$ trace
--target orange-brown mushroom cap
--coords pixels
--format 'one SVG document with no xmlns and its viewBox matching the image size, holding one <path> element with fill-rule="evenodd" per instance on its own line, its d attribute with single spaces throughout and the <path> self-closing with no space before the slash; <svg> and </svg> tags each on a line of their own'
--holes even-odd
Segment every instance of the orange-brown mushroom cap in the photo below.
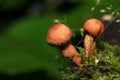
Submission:
<svg viewBox="0 0 120 80">
<path fill-rule="evenodd" d="M 104 30 L 104 26 L 102 22 L 100 20 L 94 19 L 91 19 L 87 20 L 84 24 L 84 30 L 88 32 L 90 34 L 94 36 L 97 36 L 102 34 Z"/>
<path fill-rule="evenodd" d="M 61 46 L 62 45 L 68 42 L 72 36 L 72 32 L 70 28 L 63 24 L 59 24 L 61 23 L 57 24 L 56 24 L 51 27 L 48 31 L 47 38 L 47 43 L 51 45 Z"/>
</svg>

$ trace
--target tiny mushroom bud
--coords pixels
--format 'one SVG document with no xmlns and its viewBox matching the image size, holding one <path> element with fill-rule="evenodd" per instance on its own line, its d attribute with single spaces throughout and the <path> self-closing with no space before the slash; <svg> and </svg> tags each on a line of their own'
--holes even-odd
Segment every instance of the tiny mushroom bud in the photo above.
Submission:
<svg viewBox="0 0 120 80">
<path fill-rule="evenodd" d="M 69 39 L 70 40 L 72 36 L 72 32 L 70 28 L 63 24 L 59 24 L 61 23 L 57 24 L 56 24 L 53 26 L 48 30 L 47 39 L 47 43 L 54 46 L 59 46 L 59 47 L 62 51 L 63 56 L 66 57 L 70 58 L 74 63 L 80 67 L 81 67 L 81 57 L 80 56 L 75 58 L 79 60 L 74 60 L 73 58 L 77 55 L 79 54 L 73 45 L 69 43 Z"/>
<path fill-rule="evenodd" d="M 84 24 L 84 30 L 88 33 L 85 35 L 84 44 L 86 55 L 87 57 L 94 53 L 96 42 L 95 41 L 95 37 L 97 37 L 97 36 L 102 34 L 104 30 L 104 26 L 102 22 L 100 20 L 95 19 L 91 19 L 87 20 Z"/>
<path fill-rule="evenodd" d="M 109 14 L 105 14 L 107 15 L 103 15 L 101 19 L 103 21 L 105 21 L 110 22 L 113 18 L 113 16 Z"/>
</svg>

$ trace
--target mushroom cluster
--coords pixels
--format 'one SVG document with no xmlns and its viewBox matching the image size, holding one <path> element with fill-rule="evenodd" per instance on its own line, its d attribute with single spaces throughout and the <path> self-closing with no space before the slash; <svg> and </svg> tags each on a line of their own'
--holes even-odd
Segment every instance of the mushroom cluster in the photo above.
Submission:
<svg viewBox="0 0 120 80">
<path fill-rule="evenodd" d="M 92 54 L 94 53 L 96 43 L 95 39 L 96 40 L 95 38 L 103 33 L 104 29 L 104 25 L 103 24 L 100 20 L 94 19 L 90 19 L 88 20 L 84 23 L 84 27 L 83 27 L 87 34 L 85 35 L 84 42 L 84 46 L 86 54 L 87 58 L 88 57 Z"/>
<path fill-rule="evenodd" d="M 72 36 L 72 32 L 70 28 L 64 24 L 59 23 L 57 24 L 56 24 L 49 28 L 51 29 L 48 30 L 47 37 L 47 43 L 53 46 L 57 46 L 61 49 L 63 56 L 68 58 L 72 60 L 77 66 L 82 67 L 81 61 L 81 57 L 77 55 L 79 55 L 79 54 L 75 47 L 73 46 L 75 45 L 73 45 L 69 42 Z"/>
<path fill-rule="evenodd" d="M 70 28 L 64 24 L 58 23 L 49 28 L 47 35 L 47 43 L 53 46 L 58 46 L 61 51 L 63 56 L 68 58 L 72 60 L 75 64 L 81 68 L 82 68 L 84 63 L 83 62 L 81 56 L 80 56 L 78 51 L 76 50 L 75 46 L 70 43 L 70 40 L 72 36 L 72 32 Z M 88 57 L 94 53 L 96 44 L 96 37 L 102 34 L 104 30 L 104 26 L 101 21 L 100 21 L 96 19 L 90 19 L 85 22 L 83 27 L 86 32 L 86 34 L 84 40 L 84 45 L 86 56 L 87 57 Z"/>
</svg>

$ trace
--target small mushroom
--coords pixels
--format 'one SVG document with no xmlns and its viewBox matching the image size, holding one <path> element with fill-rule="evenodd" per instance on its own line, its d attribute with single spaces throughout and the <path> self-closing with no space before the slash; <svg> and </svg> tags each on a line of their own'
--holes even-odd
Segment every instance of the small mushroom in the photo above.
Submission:
<svg viewBox="0 0 120 80">
<path fill-rule="evenodd" d="M 78 57 L 75 56 L 77 55 L 78 56 L 79 53 L 77 51 L 73 45 L 69 43 L 69 39 L 70 40 L 72 36 L 72 32 L 70 28 L 63 24 L 59 24 L 61 23 L 57 24 L 56 24 L 51 27 L 48 31 L 47 36 L 47 43 L 54 46 L 58 46 L 62 51 L 62 53 L 64 57 L 68 57 L 70 59 L 80 67 L 81 67 L 81 57 L 80 56 Z M 74 61 L 74 57 L 77 57 L 75 58 L 79 60 L 75 60 Z"/>
<path fill-rule="evenodd" d="M 94 53 L 96 43 L 95 38 L 99 35 L 101 35 L 104 31 L 104 27 L 103 23 L 99 20 L 95 19 L 91 19 L 87 20 L 84 24 L 84 28 L 83 26 L 84 30 L 88 33 L 85 35 L 84 41 L 84 45 L 86 54 L 87 57 Z"/>
</svg>

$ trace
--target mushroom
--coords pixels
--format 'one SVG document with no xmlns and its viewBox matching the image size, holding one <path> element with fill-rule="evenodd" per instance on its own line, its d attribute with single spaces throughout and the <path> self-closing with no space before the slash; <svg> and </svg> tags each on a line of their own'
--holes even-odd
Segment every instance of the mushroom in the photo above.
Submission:
<svg viewBox="0 0 120 80">
<path fill-rule="evenodd" d="M 75 47 L 73 46 L 75 45 L 70 44 L 69 40 L 70 40 L 72 36 L 72 32 L 70 28 L 63 24 L 59 23 L 54 25 L 48 30 L 47 37 L 47 43 L 53 46 L 58 46 L 62 51 L 63 56 L 68 58 L 72 60 L 74 63 L 80 67 L 82 67 L 81 62 L 81 57 L 77 55 L 79 55 L 79 54 Z"/>
<path fill-rule="evenodd" d="M 104 31 L 104 27 L 103 23 L 99 20 L 95 19 L 91 19 L 87 20 L 84 24 L 84 28 L 83 26 L 84 30 L 88 33 L 85 35 L 84 41 L 84 45 L 86 54 L 87 57 L 94 53 L 96 42 L 95 40 L 97 36 L 102 34 Z"/>
</svg>

